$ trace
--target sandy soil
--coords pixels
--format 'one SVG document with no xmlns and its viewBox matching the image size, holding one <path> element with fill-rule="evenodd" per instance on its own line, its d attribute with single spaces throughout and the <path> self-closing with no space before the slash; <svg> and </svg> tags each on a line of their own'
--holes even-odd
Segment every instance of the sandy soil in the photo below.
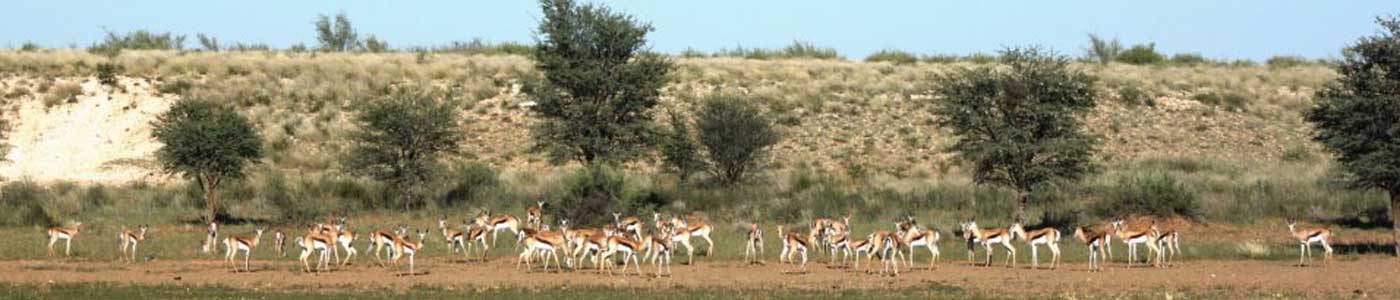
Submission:
<svg viewBox="0 0 1400 300">
<path fill-rule="evenodd" d="M 1083 264 L 1066 265 L 1058 270 L 1033 270 L 1023 266 L 1016 268 L 972 266 L 962 261 L 940 262 L 934 270 L 920 269 L 902 272 L 898 277 L 882 276 L 815 263 L 809 264 L 807 273 L 794 272 L 794 267 L 769 261 L 767 265 L 746 265 L 736 262 L 697 262 L 696 266 L 675 265 L 673 276 L 658 278 L 650 275 L 656 269 L 643 267 L 643 277 L 631 273 L 612 277 L 589 270 L 566 272 L 528 272 L 514 268 L 514 258 L 497 257 L 488 262 L 468 262 L 438 258 L 419 261 L 417 275 L 403 276 L 406 267 L 393 271 L 375 266 L 373 259 L 359 260 L 359 264 L 317 275 L 299 273 L 299 264 L 291 261 L 254 262 L 252 272 L 234 273 L 219 260 L 156 261 L 133 264 L 52 260 L 0 261 L 0 282 L 39 283 L 68 282 L 115 282 L 141 284 L 215 284 L 247 288 L 264 288 L 337 285 L 403 287 L 420 284 L 466 287 L 569 285 L 595 285 L 660 288 L 677 286 L 747 288 L 789 287 L 815 289 L 915 287 L 938 283 L 1004 296 L 1044 296 L 1072 298 L 1076 295 L 1136 295 L 1187 291 L 1222 290 L 1230 293 L 1303 295 L 1326 298 L 1365 296 L 1380 298 L 1400 298 L 1400 260 L 1376 256 L 1337 262 L 1327 266 L 1298 267 L 1276 261 L 1189 261 L 1167 269 L 1129 268 L 1116 263 L 1103 272 L 1090 273 Z"/>
<path fill-rule="evenodd" d="M 142 79 L 121 78 L 122 88 L 105 87 L 94 79 L 82 78 L 80 85 L 84 93 L 76 96 L 76 102 L 48 107 L 40 100 L 21 102 L 14 114 L 8 116 L 14 119 L 7 143 L 12 146 L 0 164 L 0 177 L 17 179 L 22 178 L 38 181 L 51 181 L 60 180 L 87 183 L 116 183 L 150 179 L 164 179 L 150 161 L 152 154 L 161 145 L 150 137 L 155 116 L 168 110 L 173 99 L 152 95 L 149 81 Z M 59 81 L 73 83 L 76 79 L 70 78 Z"/>
</svg>

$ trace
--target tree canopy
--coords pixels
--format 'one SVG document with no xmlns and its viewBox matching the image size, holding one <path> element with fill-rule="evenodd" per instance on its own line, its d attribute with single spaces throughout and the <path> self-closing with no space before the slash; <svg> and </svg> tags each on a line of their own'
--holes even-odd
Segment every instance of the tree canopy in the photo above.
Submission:
<svg viewBox="0 0 1400 300">
<path fill-rule="evenodd" d="M 1305 119 L 1315 126 L 1314 139 L 1336 154 L 1337 166 L 1349 176 L 1350 182 L 1357 187 L 1381 189 L 1390 193 L 1392 207 L 1391 216 L 1396 237 L 1400 238 L 1400 194 L 1400 21 L 1394 18 L 1383 18 L 1376 21 L 1385 29 L 1377 35 L 1360 38 L 1355 44 L 1343 49 L 1343 60 L 1337 65 L 1338 79 L 1317 92 L 1315 106 L 1305 113 Z M 1400 244 L 1396 244 L 1396 255 L 1400 256 Z"/>
<path fill-rule="evenodd" d="M 1094 172 L 1097 168 L 1091 160 L 1099 141 L 1083 129 L 1081 117 L 1096 105 L 1095 78 L 1069 66 L 1069 59 L 1038 48 L 1002 50 L 1000 65 L 972 67 L 935 78 L 935 113 L 940 116 L 938 124 L 951 129 L 959 138 L 950 148 L 961 158 L 972 163 L 975 182 L 1006 186 L 1020 192 L 1017 216 L 1023 218 L 1029 192 L 1046 183 L 1061 179 L 1076 180 Z"/>
<path fill-rule="evenodd" d="M 217 205 L 215 189 L 226 180 L 242 178 L 247 165 L 257 162 L 262 156 L 261 139 L 249 120 L 235 112 L 232 108 L 207 100 L 194 99 L 185 99 L 177 102 L 166 112 L 157 117 L 152 136 L 163 145 L 155 154 L 164 171 L 196 180 L 203 191 L 207 210 L 207 220 L 213 220 L 217 210 Z"/>
<path fill-rule="evenodd" d="M 658 102 L 661 88 L 665 86 L 673 64 L 664 56 L 647 51 L 646 35 L 653 27 L 624 14 L 615 12 L 606 7 L 589 4 L 579 5 L 570 0 L 542 0 L 543 19 L 538 28 L 539 35 L 533 57 L 541 78 L 526 78 L 523 90 L 536 105 L 532 107 L 541 119 L 532 129 L 533 150 L 547 154 L 553 163 L 576 161 L 589 163 L 597 161 L 619 163 L 635 159 L 648 152 L 653 144 L 655 125 L 649 112 Z"/>
<path fill-rule="evenodd" d="M 442 155 L 456 152 L 459 148 L 463 133 L 459 123 L 460 113 L 456 105 L 450 102 L 438 99 L 430 92 L 410 87 L 397 90 L 389 96 L 366 103 L 358 109 L 356 120 L 360 127 L 359 131 L 352 136 L 353 147 L 346 161 L 346 166 L 355 172 L 386 183 L 400 198 L 401 204 L 407 209 L 422 203 L 425 186 L 441 169 Z"/>
</svg>

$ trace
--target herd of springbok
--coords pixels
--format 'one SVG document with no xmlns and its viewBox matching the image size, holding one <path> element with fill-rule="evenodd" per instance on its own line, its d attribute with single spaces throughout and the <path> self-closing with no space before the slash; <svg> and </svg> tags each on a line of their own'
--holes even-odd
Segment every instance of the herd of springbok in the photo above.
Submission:
<svg viewBox="0 0 1400 300">
<path fill-rule="evenodd" d="M 488 211 L 463 222 L 462 226 L 451 226 L 446 217 L 439 219 L 437 225 L 448 249 L 470 260 L 475 247 L 481 261 L 487 260 L 487 253 L 502 232 L 513 234 L 516 249 L 521 250 L 515 261 L 517 269 L 533 270 L 536 259 L 547 272 L 553 262 L 557 270 L 585 268 L 585 260 L 599 273 L 613 274 L 619 263 L 624 274 L 630 265 L 640 275 L 642 262 L 654 265 L 657 276 L 669 276 L 672 257 L 678 247 L 684 247 L 687 265 L 694 263 L 695 243 L 703 239 L 707 256 L 714 253 L 713 226 L 702 217 L 695 216 L 663 218 L 659 213 L 652 213 L 652 224 L 646 224 L 639 218 L 613 213 L 613 222 L 601 228 L 572 228 L 566 219 L 558 220 L 557 231 L 542 221 L 544 201 L 527 208 L 525 221 L 508 214 L 493 215 Z M 840 266 L 864 270 L 860 263 L 862 255 L 869 262 L 879 258 L 882 268 L 868 272 L 898 276 L 901 263 L 913 268 L 916 252 L 928 251 L 928 268 L 933 268 L 940 255 L 938 246 L 941 236 L 938 231 L 921 228 L 914 217 L 906 217 L 893 223 L 893 230 L 876 230 L 860 238 L 851 229 L 851 217 L 838 219 L 818 218 L 807 223 L 804 233 L 782 225 L 776 225 L 776 235 L 781 243 L 779 262 L 796 265 L 799 272 L 805 272 L 809 251 L 824 252 L 830 255 L 829 265 L 837 265 L 836 256 L 841 255 Z M 1128 266 L 1141 262 L 1158 267 L 1169 266 L 1180 252 L 1181 232 L 1170 228 L 1161 228 L 1154 222 L 1147 227 L 1131 228 L 1121 218 L 1098 226 L 1079 227 L 1074 230 L 1074 238 L 1088 247 L 1089 271 L 1102 271 L 1102 262 L 1112 256 L 1112 242 L 1115 238 L 1128 247 Z M 277 256 L 285 257 L 288 238 L 299 250 L 304 273 L 320 273 L 333 265 L 344 266 L 359 253 L 353 244 L 359 235 L 346 227 L 347 218 L 332 218 L 325 223 L 309 226 L 299 235 L 290 235 L 279 230 L 273 233 L 273 248 Z M 1061 232 L 1054 228 L 1027 229 L 1019 221 L 1006 228 L 981 228 L 974 219 L 960 224 L 960 231 L 968 249 L 967 260 L 973 262 L 976 247 L 980 245 L 986 254 L 981 266 L 991 267 L 993 255 L 998 245 L 1006 250 L 1006 265 L 1014 268 L 1018 249 L 1012 243 L 1019 239 L 1030 247 L 1032 268 L 1039 268 L 1039 249 L 1043 244 L 1050 252 L 1049 269 L 1059 267 Z M 428 239 L 429 230 L 410 231 L 407 226 L 400 226 L 372 232 L 364 252 L 372 254 L 379 266 L 397 265 L 407 257 L 409 274 L 415 274 L 415 258 Z M 248 270 L 253 251 L 258 249 L 266 229 L 258 228 L 250 235 L 234 235 L 219 239 L 219 223 L 209 223 L 201 251 L 208 254 L 222 249 L 225 260 L 235 272 Z M 1324 251 L 1324 263 L 1332 258 L 1331 231 L 1321 227 L 1303 227 L 1290 218 L 1287 223 L 1290 234 L 1299 242 L 1301 266 L 1311 258 L 1311 245 L 1320 244 Z M 136 262 L 137 245 L 145 240 L 148 227 L 142 224 L 135 230 L 123 228 L 119 235 L 120 261 Z M 750 223 L 745 244 L 745 263 L 763 264 L 765 234 L 759 223 Z M 79 235 L 80 222 L 70 227 L 48 228 L 48 255 L 53 256 L 56 242 L 65 241 L 65 256 L 71 255 L 72 241 Z M 1140 260 L 1137 249 L 1140 245 L 1148 248 L 1150 257 Z M 317 255 L 316 267 L 310 267 L 311 255 Z M 241 251 L 243 256 L 242 269 L 236 260 Z"/>
</svg>

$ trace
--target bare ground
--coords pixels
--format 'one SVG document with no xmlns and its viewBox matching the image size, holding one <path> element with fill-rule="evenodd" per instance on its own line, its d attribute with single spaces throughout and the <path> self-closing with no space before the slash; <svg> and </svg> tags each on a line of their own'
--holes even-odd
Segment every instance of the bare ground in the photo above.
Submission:
<svg viewBox="0 0 1400 300">
<path fill-rule="evenodd" d="M 359 264 L 317 275 L 300 273 L 298 264 L 290 260 L 273 262 L 254 261 L 252 272 L 234 273 L 218 259 L 144 262 L 135 264 L 54 260 L 24 260 L 0 262 L 0 282 L 19 283 L 110 282 L 144 285 L 162 284 L 203 285 L 213 284 L 249 289 L 332 286 L 405 288 L 420 284 L 467 288 L 587 285 L 648 288 L 685 287 L 844 289 L 867 289 L 917 287 L 938 284 L 960 287 L 994 296 L 1050 298 L 1117 297 L 1124 295 L 1158 295 L 1189 291 L 1223 291 L 1224 295 L 1265 296 L 1273 295 L 1309 298 L 1400 297 L 1400 260 L 1375 255 L 1302 268 L 1279 261 L 1187 261 L 1166 269 L 1128 268 L 1118 261 L 1101 273 L 1088 272 L 1086 264 L 1068 264 L 1057 270 L 1033 270 L 1024 265 L 1016 268 L 974 266 L 962 260 L 942 261 L 933 270 L 923 269 L 925 261 L 916 261 L 917 270 L 906 270 L 895 278 L 811 262 L 807 272 L 797 272 L 795 267 L 770 261 L 765 265 L 747 265 L 737 262 L 698 262 L 695 266 L 676 264 L 670 277 L 651 276 L 655 269 L 649 265 L 642 267 L 642 277 L 631 267 L 625 275 L 610 276 L 587 270 L 559 272 L 525 271 L 515 268 L 513 258 L 497 257 L 488 262 L 467 262 L 442 258 L 423 259 L 418 262 L 416 275 L 404 276 L 407 265 L 391 270 L 375 266 L 373 259 L 358 260 Z"/>
</svg>

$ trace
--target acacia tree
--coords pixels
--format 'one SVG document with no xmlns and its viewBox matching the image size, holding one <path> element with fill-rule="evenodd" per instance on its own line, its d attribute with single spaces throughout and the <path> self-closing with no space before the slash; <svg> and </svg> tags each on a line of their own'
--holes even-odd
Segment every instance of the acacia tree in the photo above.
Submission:
<svg viewBox="0 0 1400 300">
<path fill-rule="evenodd" d="M 459 124 L 459 112 L 456 105 L 450 102 L 437 99 L 429 92 L 413 88 L 403 88 L 384 98 L 372 101 L 359 108 L 356 120 L 361 130 L 352 135 L 353 147 L 346 160 L 347 167 L 355 172 L 386 183 L 393 192 L 397 193 L 405 210 L 421 203 L 426 184 L 441 170 L 440 161 L 443 155 L 456 152 L 459 148 L 463 133 Z"/>
<path fill-rule="evenodd" d="M 1392 17 L 1376 19 L 1384 30 L 1377 35 L 1360 38 L 1355 44 L 1343 49 L 1343 59 L 1336 67 L 1339 77 L 1316 93 L 1316 105 L 1305 113 L 1305 119 L 1315 126 L 1314 139 L 1336 154 L 1340 169 L 1349 175 L 1350 181 L 1355 188 L 1381 189 L 1390 195 L 1392 225 L 1396 239 L 1395 254 L 1400 257 L 1400 21 Z"/>
<path fill-rule="evenodd" d="M 186 99 L 178 101 L 166 112 L 157 117 L 152 136 L 163 145 L 155 153 L 164 171 L 195 180 L 202 190 L 206 206 L 206 222 L 214 220 L 217 209 L 216 189 L 226 180 L 243 178 L 246 165 L 257 162 L 262 156 L 261 138 L 248 120 L 230 108 L 211 101 L 196 99 Z"/>
<path fill-rule="evenodd" d="M 321 48 L 327 51 L 338 52 L 352 51 L 358 48 L 360 44 L 358 35 L 344 12 L 340 12 L 334 18 L 334 22 L 328 15 L 318 15 L 318 20 L 314 23 L 318 41 L 321 45 Z"/>
<path fill-rule="evenodd" d="M 745 175 L 762 166 L 762 160 L 770 147 L 778 142 L 780 137 L 772 125 L 772 121 L 763 115 L 756 105 L 736 96 L 719 94 L 706 100 L 696 117 L 700 143 L 706 148 L 711 172 L 719 182 L 728 185 L 741 181 Z"/>
<path fill-rule="evenodd" d="M 596 162 L 619 163 L 632 160 L 647 152 L 652 144 L 654 123 L 648 111 L 658 103 L 660 90 L 667 82 L 667 75 L 673 67 L 669 59 L 647 50 L 646 35 L 653 27 L 624 14 L 613 12 L 608 7 L 589 4 L 579 5 L 570 0 L 542 0 L 543 20 L 540 24 L 538 41 L 533 57 L 541 78 L 529 78 L 524 81 L 523 90 L 537 105 L 533 107 L 541 119 L 531 130 L 534 151 L 546 153 L 553 163 L 576 161 L 588 164 Z"/>
<path fill-rule="evenodd" d="M 1038 48 L 1004 49 L 1000 54 L 1001 66 L 982 66 L 953 72 L 936 78 L 934 111 L 939 117 L 938 125 L 950 128 L 959 138 L 951 148 L 959 157 L 972 163 L 975 183 L 1006 186 L 1018 192 L 1016 218 L 1024 220 L 1029 194 L 1043 185 L 1058 180 L 1077 180 L 1095 171 L 1097 167 L 1091 162 L 1098 140 L 1083 130 L 1081 117 L 1096 105 L 1096 94 L 1094 89 L 1095 77 L 1069 67 L 1069 59 Z"/>
</svg>

